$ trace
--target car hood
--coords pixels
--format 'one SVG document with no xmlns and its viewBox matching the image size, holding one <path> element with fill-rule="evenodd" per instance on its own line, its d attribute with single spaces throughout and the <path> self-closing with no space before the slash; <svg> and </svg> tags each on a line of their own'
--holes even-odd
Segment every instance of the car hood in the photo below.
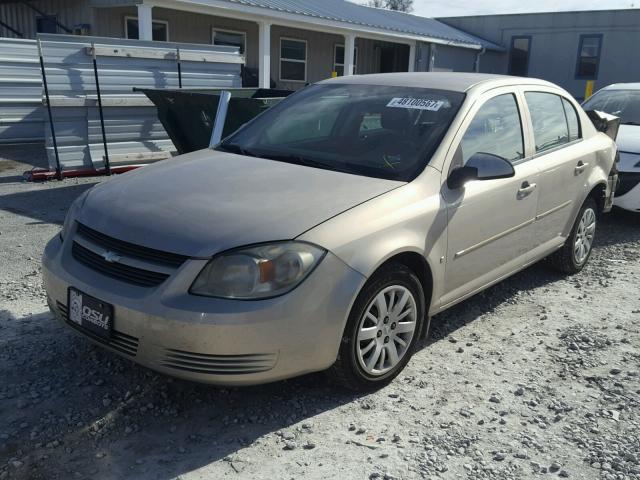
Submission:
<svg viewBox="0 0 640 480">
<path fill-rule="evenodd" d="M 616 143 L 620 152 L 624 152 L 640 154 L 640 126 L 634 125 L 624 125 L 620 125 L 616 139 Z"/>
<path fill-rule="evenodd" d="M 311 228 L 352 207 L 404 184 L 400 182 L 355 175 L 264 159 L 214 151 L 206 149 L 147 166 L 97 185 L 90 191 L 77 218 L 83 224 L 112 237 L 147 247 L 194 257 L 206 257 L 230 248 L 268 241 L 292 239 Z"/>
</svg>

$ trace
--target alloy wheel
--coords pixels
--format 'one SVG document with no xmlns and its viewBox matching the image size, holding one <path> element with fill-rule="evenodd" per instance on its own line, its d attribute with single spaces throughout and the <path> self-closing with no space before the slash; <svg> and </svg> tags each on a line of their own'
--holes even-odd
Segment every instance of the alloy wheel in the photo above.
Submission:
<svg viewBox="0 0 640 480">
<path fill-rule="evenodd" d="M 577 229 L 574 245 L 574 258 L 576 263 L 580 265 L 586 261 L 592 246 L 596 227 L 596 214 L 592 208 L 588 208 L 584 210 Z"/>
<path fill-rule="evenodd" d="M 392 369 L 403 359 L 409 348 L 415 332 L 417 323 L 417 308 L 416 301 L 410 290 L 403 286 L 393 285 L 385 288 L 379 292 L 367 307 L 358 327 L 356 351 L 359 363 L 367 374 L 377 376 L 385 374 Z"/>
</svg>

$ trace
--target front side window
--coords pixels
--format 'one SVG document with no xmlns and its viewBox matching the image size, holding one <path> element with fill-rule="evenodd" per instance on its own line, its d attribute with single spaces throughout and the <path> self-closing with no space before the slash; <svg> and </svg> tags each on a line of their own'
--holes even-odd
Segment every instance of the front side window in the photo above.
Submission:
<svg viewBox="0 0 640 480">
<path fill-rule="evenodd" d="M 533 126 L 535 143 L 536 153 L 541 152 L 555 148 L 569 142 L 569 128 L 562 97 L 555 94 L 540 92 L 525 92 L 525 96 L 530 113 Z"/>
<path fill-rule="evenodd" d="M 306 82 L 307 41 L 282 38 L 280 41 L 280 81 L 295 81 Z"/>
<path fill-rule="evenodd" d="M 531 42 L 531 37 L 527 36 L 512 36 L 509 63 L 509 74 L 519 76 L 528 76 L 528 71 Z"/>
<path fill-rule="evenodd" d="M 524 143 L 520 116 L 515 96 L 511 94 L 503 94 L 487 100 L 479 109 L 466 131 L 458 148 L 456 156 L 456 166 L 463 166 L 475 153 L 486 153 L 498 156 L 512 162 L 524 158 Z"/>
<path fill-rule="evenodd" d="M 238 47 L 241 55 L 245 53 L 246 43 L 246 33 L 237 31 L 214 29 L 212 32 L 212 44 L 217 45 Z"/>
<path fill-rule="evenodd" d="M 154 20 L 152 23 L 152 39 L 155 41 L 169 41 L 168 28 L 168 22 L 164 21 Z M 134 17 L 125 17 L 125 35 L 127 39 L 139 39 L 139 31 L 138 18 Z"/>
<path fill-rule="evenodd" d="M 219 145 L 219 150 L 367 176 L 405 181 L 410 181 L 422 171 L 437 148 L 464 100 L 464 93 L 428 89 L 390 86 L 338 84 L 312 85 L 292 95 L 259 116 Z"/>
<path fill-rule="evenodd" d="M 336 44 L 334 48 L 334 62 L 333 69 L 339 77 L 344 75 L 345 51 L 344 45 Z M 357 74 L 357 58 L 358 50 L 356 46 L 354 49 L 354 58 L 353 63 L 354 69 L 353 74 Z"/>
<path fill-rule="evenodd" d="M 635 125 L 640 125 L 640 90 L 619 90 L 602 90 L 587 100 L 583 105 L 584 110 L 599 110 L 620 117 L 622 124 Z"/>
<path fill-rule="evenodd" d="M 597 79 L 601 51 L 602 39 L 602 35 L 581 35 L 579 43 L 577 64 L 576 71 L 576 78 L 581 79 Z"/>
</svg>

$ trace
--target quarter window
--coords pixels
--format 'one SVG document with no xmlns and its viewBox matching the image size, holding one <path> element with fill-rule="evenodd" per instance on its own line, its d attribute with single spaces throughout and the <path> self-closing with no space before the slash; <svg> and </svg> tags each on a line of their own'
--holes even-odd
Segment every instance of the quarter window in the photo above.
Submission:
<svg viewBox="0 0 640 480">
<path fill-rule="evenodd" d="M 597 79 L 599 63 L 601 51 L 602 39 L 602 35 L 582 35 L 580 38 L 576 71 L 576 78 L 583 79 Z"/>
<path fill-rule="evenodd" d="M 514 94 L 503 94 L 490 99 L 482 105 L 467 129 L 460 144 L 457 154 L 456 166 L 464 165 L 475 153 L 487 153 L 496 155 L 512 162 L 524 158 L 524 145 L 520 115 Z"/>
<path fill-rule="evenodd" d="M 344 45 L 336 44 L 334 48 L 334 62 L 333 69 L 339 77 L 344 75 L 345 51 Z M 354 65 L 354 69 L 353 74 L 357 74 L 357 58 L 358 50 L 356 46 L 354 49 L 354 59 L 353 61 Z"/>
<path fill-rule="evenodd" d="M 580 131 L 580 125 L 576 110 L 570 102 L 566 99 L 562 98 L 563 105 L 566 116 L 570 142 L 581 138 Z"/>
<path fill-rule="evenodd" d="M 533 126 L 536 152 L 541 152 L 555 148 L 569 142 L 569 128 L 562 98 L 555 94 L 539 92 L 526 92 L 525 96 L 530 112 Z"/>
<path fill-rule="evenodd" d="M 509 74 L 520 76 L 528 76 L 528 71 L 531 42 L 531 37 L 527 36 L 518 36 L 516 37 L 512 37 L 509 64 Z"/>
<path fill-rule="evenodd" d="M 307 41 L 281 38 L 280 43 L 280 80 L 285 81 L 295 81 L 306 82 Z"/>
</svg>

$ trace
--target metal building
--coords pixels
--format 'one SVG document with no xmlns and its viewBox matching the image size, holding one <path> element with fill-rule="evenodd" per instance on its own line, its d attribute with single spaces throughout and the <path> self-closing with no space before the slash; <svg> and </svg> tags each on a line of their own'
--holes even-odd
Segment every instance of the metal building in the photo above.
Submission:
<svg viewBox="0 0 640 480">
<path fill-rule="evenodd" d="M 578 99 L 584 98 L 591 88 L 596 90 L 613 83 L 640 81 L 640 9 L 636 9 L 524 14 L 493 15 L 439 18 L 442 22 L 505 47 L 508 52 L 487 51 L 482 57 L 480 68 L 482 72 L 510 74 L 542 78 L 562 86 Z"/>
<path fill-rule="evenodd" d="M 472 71 L 478 69 L 480 54 L 486 51 L 505 51 L 502 47 L 430 18 L 368 7 L 343 0 L 37 0 L 0 0 L 0 36 L 34 38 L 37 33 L 77 33 L 94 36 L 237 46 L 246 57 L 246 66 L 253 70 L 260 86 L 295 89 L 333 75 L 403 71 L 449 70 Z"/>
</svg>

